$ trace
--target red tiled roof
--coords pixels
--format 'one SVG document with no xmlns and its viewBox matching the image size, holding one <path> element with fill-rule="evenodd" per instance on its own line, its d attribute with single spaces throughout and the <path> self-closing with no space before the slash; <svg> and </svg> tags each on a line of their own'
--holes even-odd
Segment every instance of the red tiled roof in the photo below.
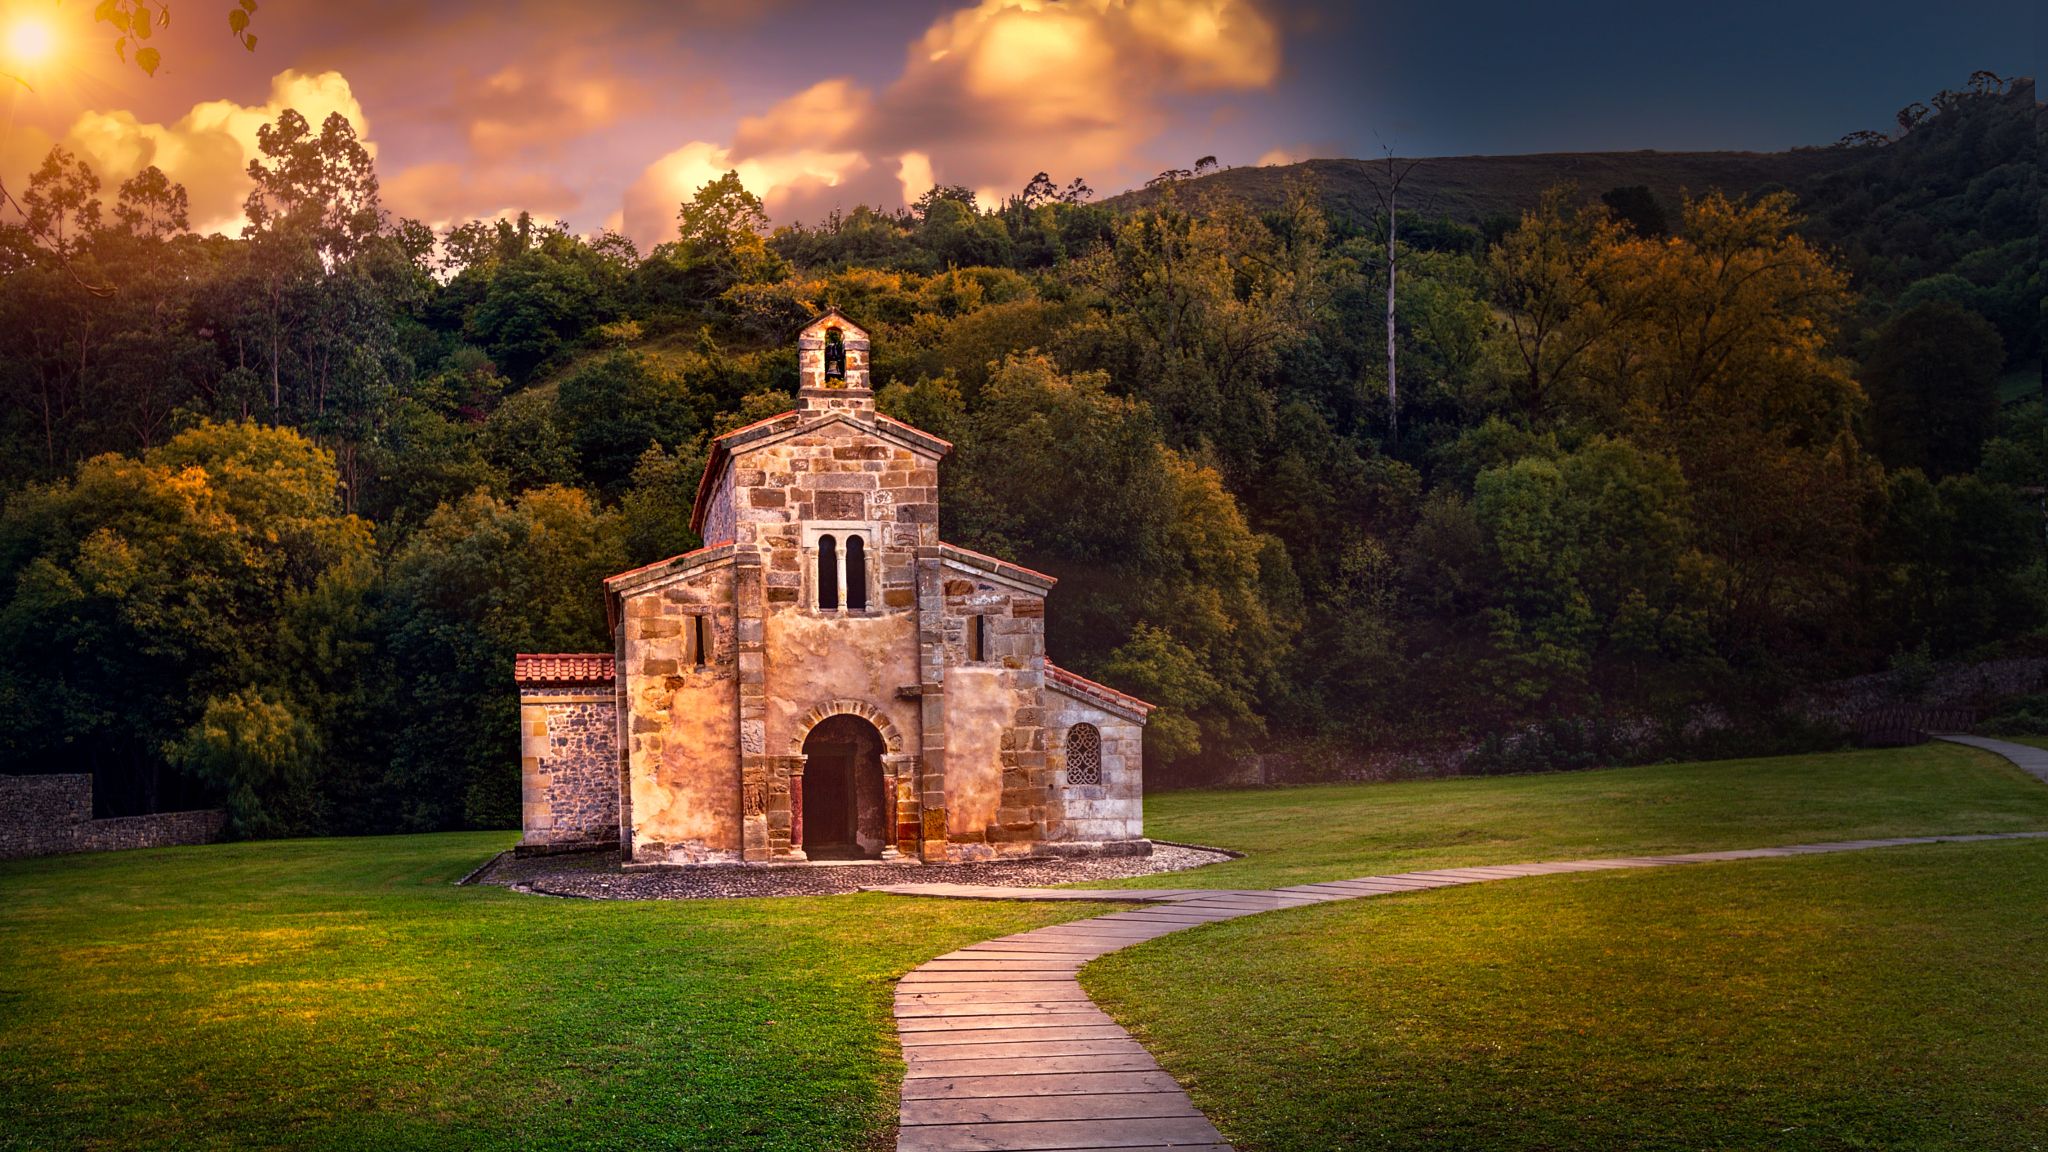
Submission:
<svg viewBox="0 0 2048 1152">
<path fill-rule="evenodd" d="M 608 653 L 592 654 L 536 654 L 520 653 L 515 656 L 514 680 L 517 684 L 543 687 L 600 685 L 611 686 L 615 681 L 614 655 Z"/>
<path fill-rule="evenodd" d="M 718 541 L 704 544 L 697 548 L 687 552 L 668 557 L 605 577 L 602 583 L 609 585 L 622 579 L 730 545 L 731 541 Z"/>
<path fill-rule="evenodd" d="M 1142 718 L 1157 706 L 1076 674 L 1047 661 L 1045 671 L 1048 682 L 1081 696 L 1093 699 L 1109 706 L 1136 713 Z"/>
<path fill-rule="evenodd" d="M 955 446 L 950 441 L 903 421 L 883 413 L 877 412 L 878 419 L 943 445 L 949 450 Z"/>
<path fill-rule="evenodd" d="M 756 428 L 779 421 L 793 415 L 797 415 L 799 410 L 791 409 L 757 421 L 739 427 L 713 438 L 714 442 L 729 439 Z"/>
<path fill-rule="evenodd" d="M 954 552 L 970 561 L 982 564 L 999 572 L 1006 570 L 1023 574 L 1049 585 L 1057 583 L 1057 577 L 993 556 L 947 542 L 941 541 L 940 546 L 943 550 Z"/>
</svg>

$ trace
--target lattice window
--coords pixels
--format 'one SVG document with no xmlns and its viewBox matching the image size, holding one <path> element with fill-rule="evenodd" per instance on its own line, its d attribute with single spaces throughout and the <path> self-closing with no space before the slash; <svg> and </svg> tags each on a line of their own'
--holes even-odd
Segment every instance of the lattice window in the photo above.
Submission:
<svg viewBox="0 0 2048 1152">
<path fill-rule="evenodd" d="M 1102 782 L 1101 759 L 1101 737 L 1098 729 L 1091 724 L 1079 723 L 1069 728 L 1066 739 L 1066 774 L 1069 785 L 1097 785 Z"/>
</svg>

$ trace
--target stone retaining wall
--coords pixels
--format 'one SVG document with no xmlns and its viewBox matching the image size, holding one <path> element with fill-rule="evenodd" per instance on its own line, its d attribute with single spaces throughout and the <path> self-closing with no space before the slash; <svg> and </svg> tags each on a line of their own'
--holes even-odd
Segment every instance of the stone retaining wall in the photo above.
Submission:
<svg viewBox="0 0 2048 1152">
<path fill-rule="evenodd" d="M 1980 718 L 1997 702 L 2048 688 L 2048 658 L 2024 657 L 1969 663 L 1943 663 L 1914 676 L 1896 670 L 1816 684 L 1791 696 L 1782 713 L 1822 733 L 1837 732 L 1847 740 L 1874 714 L 1890 708 L 1942 714 L 1932 722 L 1938 727 L 1955 727 L 1952 716 L 1973 707 Z M 1251 787 L 1327 781 L 1377 782 L 1471 774 L 1487 749 L 1476 739 L 1416 740 L 1412 743 L 1395 741 L 1373 747 L 1309 745 L 1277 748 L 1241 756 L 1217 771 L 1160 784 L 1182 787 Z M 1608 763 L 1623 763 L 1672 754 L 1668 735 L 1645 717 L 1582 717 L 1587 729 L 1598 727 Z M 1717 706 L 1707 705 L 1693 711 L 1683 734 L 1689 741 L 1738 730 L 1738 722 Z M 1522 742 L 1542 739 L 1543 727 L 1534 724 L 1501 734 L 1491 752 L 1514 751 Z"/>
<path fill-rule="evenodd" d="M 225 827 L 226 813 L 220 810 L 197 810 L 88 821 L 77 829 L 76 851 L 115 851 L 142 848 L 208 844 L 219 839 Z"/>
<path fill-rule="evenodd" d="M 0 860 L 75 852 L 120 850 L 210 843 L 219 838 L 225 826 L 225 813 L 214 809 L 97 820 L 92 819 L 91 778 L 89 774 L 55 774 L 30 776 L 0 776 Z"/>
</svg>

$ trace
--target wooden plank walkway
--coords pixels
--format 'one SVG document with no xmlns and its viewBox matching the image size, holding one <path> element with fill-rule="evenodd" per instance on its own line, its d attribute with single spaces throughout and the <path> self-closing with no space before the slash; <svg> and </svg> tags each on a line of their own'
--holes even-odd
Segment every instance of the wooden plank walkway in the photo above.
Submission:
<svg viewBox="0 0 2048 1152">
<path fill-rule="evenodd" d="M 1164 1152 L 1230 1152 L 1230 1145 L 1148 1052 L 1091 1001 L 1076 979 L 1082 965 L 1112 951 L 1194 926 L 1282 908 L 1530 876 L 1793 856 L 1945 842 L 2048 838 L 2048 831 L 1850 841 L 1742 850 L 1515 865 L 1439 869 L 1262 890 L 1027 889 L 947 884 L 891 884 L 868 889 L 899 894 L 980 899 L 1087 899 L 1135 901 L 1132 909 L 986 941 L 936 958 L 906 975 L 897 987 L 894 1010 L 906 1067 L 899 1123 L 899 1152 Z"/>
</svg>

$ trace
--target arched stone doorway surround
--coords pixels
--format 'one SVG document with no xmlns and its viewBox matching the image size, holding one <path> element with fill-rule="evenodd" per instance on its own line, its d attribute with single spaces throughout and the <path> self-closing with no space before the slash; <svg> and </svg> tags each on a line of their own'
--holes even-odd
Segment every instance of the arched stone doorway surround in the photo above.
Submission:
<svg viewBox="0 0 2048 1152">
<path fill-rule="evenodd" d="M 912 830 L 911 852 L 916 850 L 915 757 L 905 753 L 902 735 L 886 714 L 862 701 L 841 698 L 809 710 L 792 741 L 788 758 L 791 768 L 791 856 L 801 859 L 897 859 L 905 828 Z"/>
</svg>

